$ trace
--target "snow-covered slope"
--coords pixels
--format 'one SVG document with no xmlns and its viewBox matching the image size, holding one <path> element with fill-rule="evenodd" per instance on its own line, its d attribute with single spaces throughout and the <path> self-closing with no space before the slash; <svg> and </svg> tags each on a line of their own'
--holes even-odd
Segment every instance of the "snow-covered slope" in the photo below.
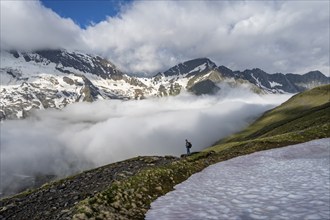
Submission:
<svg viewBox="0 0 330 220">
<path fill-rule="evenodd" d="M 158 199 L 151 204 L 151 209 L 146 215 L 146 220 L 177 219 L 271 219 L 330 219 L 330 139 L 327 138 L 277 149 L 254 153 L 250 155 L 243 156 L 213 165 L 201 172 L 193 175 L 186 181 L 176 186 L 175 190 Z"/>
<path fill-rule="evenodd" d="M 206 58 L 201 58 L 188 61 L 179 64 L 162 73 L 157 74 L 150 78 L 141 78 L 129 76 L 118 70 L 114 64 L 98 56 L 94 56 L 77 52 L 71 52 L 64 50 L 41 50 L 33 52 L 1 51 L 0 74 L 1 97 L 0 102 L 0 120 L 7 119 L 24 118 L 33 109 L 56 108 L 60 109 L 71 103 L 86 101 L 91 102 L 102 99 L 139 99 L 172 95 L 176 95 L 185 91 L 191 92 L 197 95 L 210 94 L 221 92 L 221 83 L 226 83 L 232 87 L 243 86 L 257 93 L 293 93 L 322 84 L 329 84 L 329 79 L 319 72 L 312 72 L 303 76 L 291 74 L 287 76 L 279 74 L 270 75 L 258 69 L 242 72 L 234 71 L 222 66 L 218 67 L 210 60 Z"/>
<path fill-rule="evenodd" d="M 101 58 L 80 53 L 63 51 L 39 51 L 31 53 L 22 53 L 15 51 L 7 52 L 1 50 L 1 66 L 0 70 L 1 82 L 0 119 L 4 119 L 21 118 L 32 109 L 55 108 L 62 108 L 68 104 L 75 102 L 87 101 L 91 102 L 101 99 L 123 99 L 140 98 L 143 94 L 139 91 L 143 89 L 148 92 L 146 85 L 136 78 L 130 77 L 121 72 L 110 62 Z"/>
</svg>

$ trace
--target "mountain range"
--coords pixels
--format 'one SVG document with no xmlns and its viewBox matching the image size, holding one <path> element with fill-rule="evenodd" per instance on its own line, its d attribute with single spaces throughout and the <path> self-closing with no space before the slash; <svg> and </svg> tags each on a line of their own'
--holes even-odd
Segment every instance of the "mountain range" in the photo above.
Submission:
<svg viewBox="0 0 330 220">
<path fill-rule="evenodd" d="M 12 51 L 1 51 L 1 66 L 0 71 L 1 81 L 0 120 L 9 119 L 25 118 L 32 110 L 37 109 L 55 108 L 60 109 L 71 103 L 87 101 L 91 102 L 106 99 L 120 99 L 125 100 L 176 95 L 187 91 L 196 95 L 213 94 L 221 92 L 222 82 L 234 87 L 242 86 L 256 93 L 297 93 L 324 84 L 329 84 L 330 78 L 318 71 L 313 71 L 303 74 L 285 74 L 279 73 L 269 74 L 258 68 L 243 71 L 234 71 L 224 66 L 218 66 L 208 58 L 200 58 L 187 61 L 174 66 L 167 70 L 156 74 L 152 77 L 138 77 L 122 72 L 111 62 L 99 56 L 94 56 L 78 52 L 71 52 L 64 50 L 41 50 L 32 52 Z"/>
</svg>

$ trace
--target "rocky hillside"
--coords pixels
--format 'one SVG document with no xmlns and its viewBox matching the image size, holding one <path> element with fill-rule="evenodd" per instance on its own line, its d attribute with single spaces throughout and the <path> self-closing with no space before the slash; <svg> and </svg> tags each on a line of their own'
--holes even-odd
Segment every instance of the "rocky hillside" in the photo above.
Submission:
<svg viewBox="0 0 330 220">
<path fill-rule="evenodd" d="M 43 50 L 33 52 L 1 51 L 1 64 L 0 73 L 1 79 L 0 120 L 22 118 L 26 117 L 32 110 L 37 109 L 55 108 L 60 109 L 71 103 L 84 101 L 91 102 L 104 99 L 140 99 L 173 95 L 186 91 L 199 95 L 221 92 L 221 83 L 226 83 L 233 87 L 242 86 L 247 87 L 257 93 L 296 93 L 323 84 L 329 84 L 329 78 L 318 71 L 310 72 L 303 75 L 287 74 L 269 74 L 259 69 L 247 70 L 243 72 L 233 71 L 223 66 L 218 66 L 209 59 L 205 58 L 194 59 L 177 65 L 168 70 L 149 78 L 132 77 L 122 72 L 111 62 L 98 56 L 94 56 L 77 52 L 71 52 L 63 50 Z"/>
<path fill-rule="evenodd" d="M 330 84 L 304 92 L 294 96 L 280 106 L 266 113 L 243 131 L 225 139 L 199 153 L 193 154 L 188 157 L 177 158 L 171 157 L 139 157 L 95 169 L 61 180 L 47 184 L 36 190 L 28 191 L 10 198 L 2 199 L 0 205 L 0 219 L 127 219 L 144 219 L 144 215 L 150 207 L 150 203 L 160 196 L 173 189 L 175 185 L 185 180 L 191 175 L 214 163 L 258 151 L 281 147 L 320 138 L 330 137 L 330 102 L 329 98 Z"/>
<path fill-rule="evenodd" d="M 162 166 L 177 160 L 177 158 L 171 157 L 140 157 L 112 164 L 85 172 L 62 180 L 46 184 L 37 190 L 33 191 L 28 191 L 9 199 L 1 200 L 0 219 L 71 219 L 73 214 L 72 209 L 78 202 L 89 197 L 92 197 L 108 188 L 111 184 L 135 175 L 141 170 L 150 167 L 155 167 Z"/>
</svg>

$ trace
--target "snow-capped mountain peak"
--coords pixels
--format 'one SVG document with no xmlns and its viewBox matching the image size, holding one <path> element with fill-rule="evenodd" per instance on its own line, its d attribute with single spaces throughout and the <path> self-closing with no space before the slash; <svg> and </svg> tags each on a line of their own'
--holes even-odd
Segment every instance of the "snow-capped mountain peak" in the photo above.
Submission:
<svg viewBox="0 0 330 220">
<path fill-rule="evenodd" d="M 177 65 L 171 68 L 163 73 L 165 77 L 166 76 L 188 75 L 190 76 L 199 73 L 206 72 L 212 70 L 216 68 L 216 64 L 209 59 L 207 58 L 197 58 L 199 59 L 195 59 L 184 62 Z"/>
</svg>

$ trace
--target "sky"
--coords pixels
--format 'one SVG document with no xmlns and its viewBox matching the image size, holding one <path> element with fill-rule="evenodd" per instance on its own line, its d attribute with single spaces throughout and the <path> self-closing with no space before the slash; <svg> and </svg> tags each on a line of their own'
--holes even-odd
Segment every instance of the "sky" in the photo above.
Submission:
<svg viewBox="0 0 330 220">
<path fill-rule="evenodd" d="M 123 71 L 127 73 L 154 75 L 184 61 L 200 57 L 207 57 L 219 65 L 224 65 L 234 70 L 241 70 L 255 68 L 260 68 L 269 73 L 281 72 L 302 74 L 314 70 L 319 70 L 329 76 L 329 26 L 330 2 L 326 0 L 305 1 L 161 1 L 63 1 L 13 1 L 6 0 L 0 1 L 1 17 L 1 40 L 0 44 L 2 49 L 34 50 L 39 49 L 64 49 L 84 52 L 105 57 L 115 64 Z"/>
<path fill-rule="evenodd" d="M 7 186 L 17 182 L 17 176 L 28 176 L 40 174 L 52 174 L 61 177 L 88 169 L 138 156 L 157 155 L 170 155 L 179 156 L 186 153 L 185 138 L 192 143 L 192 151 L 199 151 L 213 144 L 220 139 L 245 127 L 253 120 L 264 112 L 286 101 L 291 95 L 270 95 L 260 96 L 251 92 L 247 89 L 241 88 L 232 89 L 227 84 L 227 88 L 221 86 L 226 91 L 213 96 L 202 96 L 198 97 L 188 94 L 183 94 L 173 97 L 126 101 L 114 100 L 106 100 L 90 103 L 78 103 L 69 105 L 61 110 L 50 109 L 37 111 L 25 120 L 8 120 L 1 123 L 0 186 L 0 194 Z"/>
<path fill-rule="evenodd" d="M 78 25 L 82 28 L 88 27 L 89 25 L 98 23 L 104 20 L 108 17 L 112 17 L 117 15 L 120 11 L 121 7 L 123 7 L 133 1 L 130 0 L 41 0 L 41 3 L 46 7 L 51 9 L 55 12 L 60 16 L 64 18 L 70 18 Z"/>
</svg>

